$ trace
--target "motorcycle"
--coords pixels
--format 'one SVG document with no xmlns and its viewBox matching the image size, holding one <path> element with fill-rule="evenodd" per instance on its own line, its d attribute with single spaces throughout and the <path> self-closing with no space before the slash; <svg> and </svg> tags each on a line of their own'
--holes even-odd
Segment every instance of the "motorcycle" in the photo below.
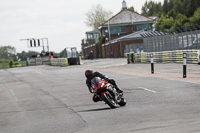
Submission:
<svg viewBox="0 0 200 133">
<path fill-rule="evenodd" d="M 99 78 L 99 77 L 95 77 L 91 80 L 92 86 L 92 93 L 94 93 L 100 100 L 105 102 L 107 104 L 112 108 L 116 108 L 118 104 L 120 106 L 124 106 L 126 105 L 126 101 L 123 96 L 123 94 L 119 94 L 116 90 L 113 85 L 109 83 L 105 80 Z"/>
</svg>

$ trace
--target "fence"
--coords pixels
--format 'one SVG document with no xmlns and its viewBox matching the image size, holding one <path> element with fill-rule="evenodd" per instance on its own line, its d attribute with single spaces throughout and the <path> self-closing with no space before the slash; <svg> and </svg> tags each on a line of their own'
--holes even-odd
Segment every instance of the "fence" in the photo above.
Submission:
<svg viewBox="0 0 200 133">
<path fill-rule="evenodd" d="M 151 35 L 150 37 L 147 36 L 143 38 L 143 42 L 142 47 L 144 52 L 152 52 L 169 51 L 179 50 L 194 49 L 200 49 L 200 30 L 196 30 L 196 31 L 185 32 L 179 33 L 167 34 L 156 32 L 147 33 Z M 144 34 L 143 36 L 145 36 Z M 158 34 L 155 34 L 156 33 Z"/>
<path fill-rule="evenodd" d="M 177 51 L 173 51 L 157 52 L 145 52 L 141 53 L 129 54 L 127 56 L 128 60 L 128 64 L 129 62 L 136 63 L 148 63 L 152 60 L 151 59 L 150 55 L 153 54 L 154 62 L 169 63 L 182 63 L 183 61 L 183 53 L 186 53 L 187 55 L 187 63 L 198 63 L 198 56 L 199 50 L 175 50 Z"/>
<path fill-rule="evenodd" d="M 128 53 L 132 52 L 136 53 L 141 52 L 152 52 L 171 51 L 179 50 L 196 49 L 200 49 L 200 30 L 196 30 L 196 31 L 185 32 L 179 33 L 166 33 L 154 31 L 150 31 L 142 34 L 141 35 L 143 38 L 143 43 L 136 43 L 127 45 L 126 44 L 124 53 Z"/>
</svg>

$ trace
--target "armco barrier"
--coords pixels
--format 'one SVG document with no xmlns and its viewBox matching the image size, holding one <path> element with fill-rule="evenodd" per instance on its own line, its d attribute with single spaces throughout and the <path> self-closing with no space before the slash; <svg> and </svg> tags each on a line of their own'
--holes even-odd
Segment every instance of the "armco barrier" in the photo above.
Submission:
<svg viewBox="0 0 200 133">
<path fill-rule="evenodd" d="M 130 63 L 148 63 L 152 60 L 150 60 L 150 55 L 153 54 L 154 63 L 158 62 L 165 63 L 183 63 L 183 53 L 186 53 L 187 57 L 187 63 L 191 63 L 195 64 L 198 63 L 198 58 L 196 57 L 200 56 L 200 54 L 199 50 L 177 50 L 175 51 L 171 51 L 155 52 L 147 52 L 131 54 L 128 53 L 127 56 L 127 58 L 130 58 Z M 133 58 L 133 61 L 131 61 L 131 58 Z M 198 53 L 199 51 L 199 55 Z"/>
<path fill-rule="evenodd" d="M 43 58 L 35 58 L 36 62 L 36 65 L 42 65 L 43 64 L 42 59 Z"/>
<path fill-rule="evenodd" d="M 49 65 L 50 63 L 49 57 L 39 57 L 35 58 L 31 58 L 27 60 L 29 66 L 42 65 Z"/>
<path fill-rule="evenodd" d="M 68 59 L 66 58 L 53 58 L 51 59 L 50 60 L 50 65 L 55 66 L 68 66 L 69 64 L 68 63 Z"/>
<path fill-rule="evenodd" d="M 50 59 L 47 55 L 47 57 L 42 57 L 42 65 L 50 65 Z"/>
<path fill-rule="evenodd" d="M 67 58 L 53 58 L 49 59 L 48 57 L 42 58 L 44 57 L 40 58 L 41 57 L 35 58 L 31 58 L 28 60 L 26 61 L 28 61 L 28 65 L 32 66 L 35 65 L 46 65 L 59 66 L 63 66 L 76 65 L 80 65 L 81 63 L 81 58 L 79 55 L 78 61 L 74 62 L 74 64 L 71 63 L 70 65 L 70 60 Z"/>
</svg>

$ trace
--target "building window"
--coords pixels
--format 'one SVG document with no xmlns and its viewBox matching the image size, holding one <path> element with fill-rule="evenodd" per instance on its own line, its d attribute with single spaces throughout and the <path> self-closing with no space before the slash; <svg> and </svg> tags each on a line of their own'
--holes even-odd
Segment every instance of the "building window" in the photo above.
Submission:
<svg viewBox="0 0 200 133">
<path fill-rule="evenodd" d="M 126 31 L 125 26 L 121 26 L 121 33 L 125 33 Z"/>
<path fill-rule="evenodd" d="M 95 32 L 94 37 L 96 39 L 100 38 L 99 37 L 99 34 L 96 34 Z"/>
<path fill-rule="evenodd" d="M 115 27 L 110 27 L 110 33 L 111 35 L 121 33 L 125 33 L 126 31 L 126 30 L 125 26 L 120 26 L 122 27 L 118 26 L 113 26 Z"/>
<path fill-rule="evenodd" d="M 133 32 L 137 31 L 137 26 L 135 25 L 133 25 Z"/>
<path fill-rule="evenodd" d="M 95 43 L 97 43 L 99 39 L 99 34 L 95 33 L 94 35 Z"/>
<path fill-rule="evenodd" d="M 147 29 L 145 30 L 150 30 L 150 24 L 139 24 L 141 25 L 137 25 L 137 31 L 143 30 Z"/>
<path fill-rule="evenodd" d="M 87 34 L 88 38 L 87 36 L 87 39 L 94 39 L 94 37 L 92 33 Z"/>
<path fill-rule="evenodd" d="M 133 32 L 143 30 L 150 30 L 150 24 L 141 24 L 137 25 L 133 25 Z"/>
</svg>

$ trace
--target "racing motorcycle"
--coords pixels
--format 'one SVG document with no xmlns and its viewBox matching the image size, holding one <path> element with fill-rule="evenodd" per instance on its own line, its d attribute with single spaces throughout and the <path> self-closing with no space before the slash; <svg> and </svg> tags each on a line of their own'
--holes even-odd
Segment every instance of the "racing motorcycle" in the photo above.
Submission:
<svg viewBox="0 0 200 133">
<path fill-rule="evenodd" d="M 99 78 L 99 77 L 95 77 L 91 80 L 92 86 L 92 93 L 94 93 L 100 100 L 105 102 L 107 104 L 112 108 L 116 108 L 118 106 L 116 105 L 124 106 L 126 105 L 126 101 L 123 97 L 123 95 L 118 93 L 112 84 L 109 83 L 105 80 Z"/>
</svg>

